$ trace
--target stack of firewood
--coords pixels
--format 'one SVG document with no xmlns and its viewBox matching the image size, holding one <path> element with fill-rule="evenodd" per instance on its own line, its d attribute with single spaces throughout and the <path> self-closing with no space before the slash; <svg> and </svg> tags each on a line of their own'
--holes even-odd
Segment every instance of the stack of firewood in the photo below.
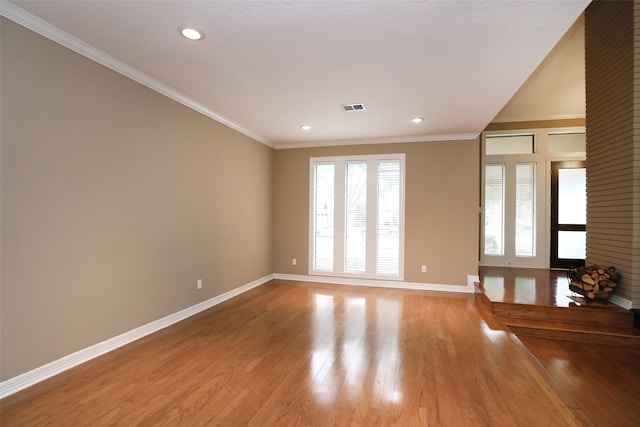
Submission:
<svg viewBox="0 0 640 427">
<path fill-rule="evenodd" d="M 596 265 L 587 267 L 582 267 L 570 270 L 569 275 L 570 282 L 569 287 L 572 291 L 582 295 L 586 298 L 590 300 L 598 299 L 607 301 L 619 281 L 620 277 L 613 266 L 606 269 Z"/>
</svg>

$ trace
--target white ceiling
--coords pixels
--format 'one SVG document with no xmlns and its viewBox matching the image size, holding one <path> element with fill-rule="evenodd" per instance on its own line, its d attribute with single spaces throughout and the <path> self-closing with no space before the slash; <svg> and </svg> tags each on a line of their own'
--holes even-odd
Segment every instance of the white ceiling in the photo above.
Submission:
<svg viewBox="0 0 640 427">
<path fill-rule="evenodd" d="M 534 71 L 588 5 L 589 0 L 546 0 L 528 1 L 506 0 L 370 0 L 158 1 L 66 0 L 48 1 L 2 0 L 3 15 L 93 58 L 268 145 L 278 148 L 368 142 L 394 142 L 472 138 L 482 131 Z M 178 35 L 178 27 L 188 23 L 204 30 L 206 38 L 193 43 Z M 366 112 L 344 112 L 341 104 L 364 102 Z M 426 120 L 417 126 L 409 120 L 418 115 Z M 302 123 L 312 125 L 310 132 L 299 129 Z"/>
</svg>

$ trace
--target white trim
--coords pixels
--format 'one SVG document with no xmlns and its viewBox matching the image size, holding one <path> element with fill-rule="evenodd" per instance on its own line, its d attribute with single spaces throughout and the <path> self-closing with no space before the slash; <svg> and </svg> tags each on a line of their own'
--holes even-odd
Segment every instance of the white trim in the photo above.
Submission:
<svg viewBox="0 0 640 427">
<path fill-rule="evenodd" d="M 564 115 L 553 115 L 534 117 L 510 118 L 494 119 L 491 123 L 517 123 L 522 122 L 545 121 L 563 120 L 570 119 L 583 119 L 587 116 L 584 114 L 568 114 Z"/>
<path fill-rule="evenodd" d="M 33 385 L 65 371 L 88 361 L 153 333 L 185 319 L 259 286 L 273 279 L 274 275 L 268 275 L 227 292 L 142 326 L 71 354 L 0 383 L 0 399 L 4 398 Z"/>
<path fill-rule="evenodd" d="M 274 279 L 283 280 L 344 285 L 361 286 L 416 290 L 448 292 L 465 293 L 475 293 L 475 282 L 479 282 L 479 276 L 475 275 L 467 275 L 467 285 L 436 284 L 398 281 L 392 281 L 368 279 L 362 279 L 339 277 L 300 275 L 274 273 Z"/>
<path fill-rule="evenodd" d="M 0 14 L 14 22 L 37 33 L 46 38 L 137 82 L 165 96 L 231 128 L 263 144 L 273 148 L 272 144 L 264 138 L 235 123 L 223 116 L 153 78 L 94 47 L 4 0 L 0 0 Z"/>
<path fill-rule="evenodd" d="M 354 145 L 387 144 L 403 143 L 426 142 L 464 141 L 474 140 L 479 137 L 480 133 L 467 133 L 463 134 L 453 134 L 433 135 L 394 137 L 387 137 L 366 139 L 335 140 L 315 141 L 284 143 L 277 143 L 273 145 L 276 150 L 281 149 L 311 148 L 318 147 L 328 147 Z"/>
<path fill-rule="evenodd" d="M 629 300 L 618 295 L 611 295 L 609 301 L 610 299 L 610 302 L 616 305 L 628 310 L 631 310 L 633 307 L 632 301 Z"/>
</svg>

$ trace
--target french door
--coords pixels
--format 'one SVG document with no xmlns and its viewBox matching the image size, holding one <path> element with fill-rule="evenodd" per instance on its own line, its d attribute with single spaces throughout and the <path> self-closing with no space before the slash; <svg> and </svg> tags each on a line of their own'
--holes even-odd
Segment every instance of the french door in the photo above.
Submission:
<svg viewBox="0 0 640 427">
<path fill-rule="evenodd" d="M 584 161 L 551 162 L 551 205 L 550 268 L 566 268 L 584 266 L 586 256 L 586 165 Z"/>
</svg>

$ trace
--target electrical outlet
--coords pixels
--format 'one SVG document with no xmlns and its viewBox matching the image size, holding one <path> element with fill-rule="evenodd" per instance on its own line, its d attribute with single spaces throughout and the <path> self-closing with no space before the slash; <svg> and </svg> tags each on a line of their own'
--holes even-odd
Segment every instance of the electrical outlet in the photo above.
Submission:
<svg viewBox="0 0 640 427">
<path fill-rule="evenodd" d="M 202 289 L 202 279 L 198 279 L 197 282 L 197 289 Z"/>
<path fill-rule="evenodd" d="M 426 273 L 427 269 L 427 266 L 426 265 L 422 265 L 421 267 L 421 271 L 422 273 Z"/>
<path fill-rule="evenodd" d="M 297 260 L 298 259 L 294 258 L 292 260 L 292 265 L 295 266 L 297 265 Z"/>
</svg>

